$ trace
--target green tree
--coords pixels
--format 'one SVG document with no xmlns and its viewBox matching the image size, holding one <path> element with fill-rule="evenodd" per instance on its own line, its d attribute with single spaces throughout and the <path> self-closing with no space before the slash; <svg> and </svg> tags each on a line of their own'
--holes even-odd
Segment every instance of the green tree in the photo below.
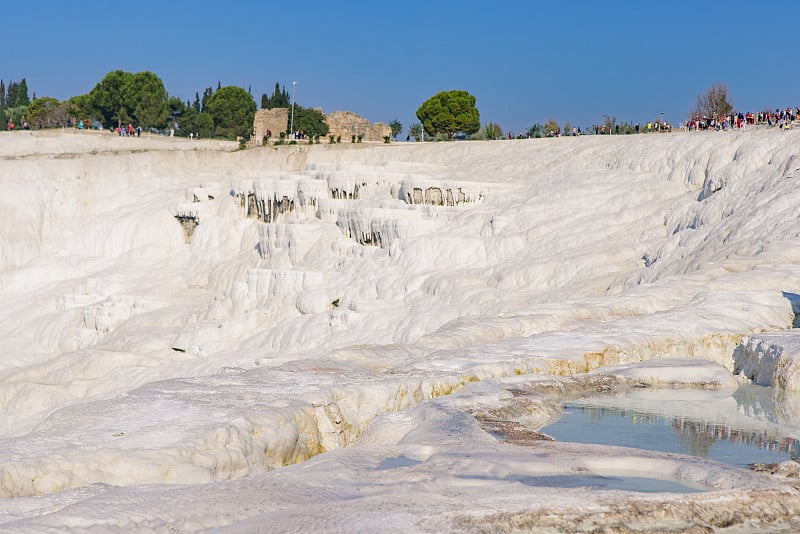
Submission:
<svg viewBox="0 0 800 534">
<path fill-rule="evenodd" d="M 10 80 L 7 87 L 6 93 L 5 108 L 11 108 L 15 107 L 16 100 L 18 91 L 18 83 Z"/>
<path fill-rule="evenodd" d="M 204 90 L 201 102 L 201 107 L 200 112 L 204 112 L 208 111 L 207 104 L 209 99 L 213 94 L 213 89 L 210 87 L 208 87 Z"/>
<path fill-rule="evenodd" d="M 409 134 L 417 141 L 421 141 L 422 129 L 422 125 L 419 123 L 413 123 L 409 128 Z"/>
<path fill-rule="evenodd" d="M 71 97 L 67 102 L 66 114 L 73 119 L 77 119 L 79 117 L 84 118 L 95 117 L 91 96 L 88 94 Z"/>
<path fill-rule="evenodd" d="M 324 115 L 318 110 L 310 108 L 305 108 L 295 104 L 294 113 L 294 127 L 295 131 L 302 131 L 308 136 L 316 136 L 314 135 L 324 136 L 328 134 L 329 129 L 328 125 L 325 121 Z M 286 131 L 290 131 L 288 121 Z"/>
<path fill-rule="evenodd" d="M 130 120 L 127 103 L 131 80 L 133 76 L 131 73 L 120 70 L 116 70 L 108 73 L 89 93 L 93 110 L 101 115 L 104 126 L 109 127 L 117 126 Z"/>
<path fill-rule="evenodd" d="M 59 100 L 51 97 L 42 97 L 36 99 L 28 105 L 27 110 L 28 119 L 32 127 L 40 124 L 46 127 L 55 124 L 56 120 L 56 114 L 60 106 Z"/>
<path fill-rule="evenodd" d="M 554 119 L 550 117 L 547 121 L 544 126 L 545 134 L 546 137 L 550 137 L 554 136 L 558 134 L 560 130 L 560 126 L 558 124 Z"/>
<path fill-rule="evenodd" d="M 5 84 L 3 80 L 0 80 L 0 110 L 4 109 L 7 107 L 6 96 L 6 89 Z"/>
<path fill-rule="evenodd" d="M 387 124 L 390 128 L 392 137 L 396 140 L 398 135 L 402 132 L 402 125 L 399 120 L 396 118 L 391 121 Z"/>
<path fill-rule="evenodd" d="M 531 138 L 541 138 L 545 130 L 544 126 L 538 123 L 535 123 L 526 130 L 528 134 L 529 134 Z"/>
<path fill-rule="evenodd" d="M 214 126 L 214 132 L 216 136 L 232 137 L 237 136 L 247 136 L 252 130 L 254 117 L 256 110 L 256 104 L 252 96 L 244 88 L 233 86 L 228 86 L 219 88 L 207 101 L 208 111 L 212 115 Z"/>
<path fill-rule="evenodd" d="M 188 135 L 189 131 L 184 132 L 183 127 L 190 113 L 194 112 L 194 108 L 189 104 L 183 102 L 179 97 L 169 97 L 166 102 L 167 116 L 162 124 L 166 123 L 167 126 L 174 126 L 177 131 L 176 134 L 181 135 L 185 134 Z"/>
<path fill-rule="evenodd" d="M 17 91 L 14 103 L 8 105 L 15 107 L 22 107 L 26 106 L 30 103 L 30 99 L 28 93 L 28 89 L 26 79 L 22 78 L 17 88 Z"/>
<path fill-rule="evenodd" d="M 450 140 L 456 132 L 461 132 L 467 134 L 473 134 L 481 128 L 479 112 L 475 105 L 476 101 L 475 97 L 463 90 L 442 91 L 423 103 L 417 111 L 417 118 L 421 121 L 426 133 L 432 136 L 438 133 L 442 133 Z"/>
<path fill-rule="evenodd" d="M 730 115 L 733 111 L 733 107 L 727 84 L 723 83 L 715 82 L 704 92 L 698 95 L 697 102 L 694 108 L 690 113 L 690 117 L 694 118 L 701 117 L 706 117 L 710 118 L 715 117 L 719 118 Z"/>
<path fill-rule="evenodd" d="M 108 73 L 89 93 L 91 104 L 91 110 L 84 108 L 84 112 L 91 111 L 93 116 L 100 116 L 104 125 L 108 127 L 113 127 L 128 122 L 135 122 L 144 127 L 163 126 L 168 115 L 167 94 L 162 81 L 158 76 L 148 70 L 134 74 L 120 70 L 116 70 Z"/>
<path fill-rule="evenodd" d="M 290 96 L 285 87 L 285 85 L 282 89 L 276 81 L 272 95 L 268 96 L 263 93 L 261 100 L 261 109 L 287 108 L 291 106 Z"/>
<path fill-rule="evenodd" d="M 149 70 L 134 74 L 128 81 L 128 86 L 126 90 L 126 100 L 125 104 L 128 112 L 136 123 L 144 128 L 163 126 L 169 114 L 167 103 L 168 96 L 161 79 Z"/>
<path fill-rule="evenodd" d="M 214 136 L 214 120 L 211 114 L 207 112 L 200 112 L 194 119 L 194 131 L 199 137 L 210 138 Z"/>
<path fill-rule="evenodd" d="M 214 126 L 213 119 L 209 113 L 205 112 L 198 112 L 193 104 L 189 103 L 185 104 L 179 99 L 175 97 L 171 97 L 168 102 L 170 109 L 170 123 L 174 125 L 177 136 L 187 137 L 191 134 L 207 138 L 213 137 L 214 131 Z"/>
</svg>

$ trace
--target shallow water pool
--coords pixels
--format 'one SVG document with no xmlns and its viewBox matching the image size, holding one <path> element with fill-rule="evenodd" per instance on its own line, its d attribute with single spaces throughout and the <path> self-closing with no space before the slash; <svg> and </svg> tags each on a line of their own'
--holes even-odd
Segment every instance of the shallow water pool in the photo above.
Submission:
<svg viewBox="0 0 800 534">
<path fill-rule="evenodd" d="M 800 410 L 800 397 L 778 393 L 774 389 L 744 384 L 732 395 L 713 391 L 672 389 L 641 389 L 628 392 L 623 395 L 585 398 L 564 404 L 564 413 L 558 421 L 540 430 L 560 441 L 622 446 L 650 450 L 686 454 L 710 459 L 739 467 L 746 467 L 756 464 L 770 464 L 800 457 L 800 429 L 798 425 Z"/>
</svg>

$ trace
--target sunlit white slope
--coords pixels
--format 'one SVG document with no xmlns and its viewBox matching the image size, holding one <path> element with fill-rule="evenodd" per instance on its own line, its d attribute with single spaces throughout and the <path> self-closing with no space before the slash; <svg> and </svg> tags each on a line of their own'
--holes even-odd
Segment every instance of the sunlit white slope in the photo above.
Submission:
<svg viewBox="0 0 800 534">
<path fill-rule="evenodd" d="M 316 456 L 307 462 L 240 479 L 209 484 L 154 485 L 118 488 L 100 484 L 39 497 L 11 499 L 1 511 L 0 531 L 48 532 L 63 528 L 80 531 L 197 531 L 222 528 L 228 532 L 285 532 L 311 529 L 328 532 L 378 531 L 409 532 L 517 531 L 524 525 L 526 530 L 559 531 L 638 524 L 651 530 L 749 524 L 762 525 L 791 520 L 791 515 L 800 509 L 800 495 L 765 475 L 691 457 L 615 447 L 527 440 L 502 443 L 481 429 L 470 412 L 486 404 L 512 399 L 513 379 L 505 391 L 497 383 L 467 387 L 462 394 L 423 403 L 402 412 L 385 413 L 375 419 L 356 445 Z M 640 493 L 649 484 L 661 484 L 681 493 Z"/>
<path fill-rule="evenodd" d="M 714 361 L 732 373 L 735 348 L 744 335 L 789 328 L 794 318 L 790 296 L 800 292 L 800 222 L 797 218 L 800 132 L 762 131 L 366 146 L 316 145 L 232 151 L 180 140 L 101 138 L 73 134 L 18 137 L 0 134 L 0 211 L 0 288 L 0 490 L 4 497 L 44 494 L 101 483 L 123 486 L 151 483 L 195 484 L 253 475 L 352 445 L 378 416 L 423 403 L 419 411 L 407 413 L 413 427 L 424 419 L 426 400 L 461 390 L 469 383 L 498 377 L 579 374 L 605 365 L 690 356 Z M 225 516 L 185 523 L 185 528 L 215 527 L 245 517 Z M 98 490 L 86 489 L 62 497 L 71 503 Z M 417 468 L 435 484 L 443 471 Z M 318 472 L 307 484 L 328 484 Z M 471 423 L 452 427 L 459 437 Z M 303 466 L 291 469 L 302 483 Z M 424 440 L 442 440 L 439 429 Z"/>
</svg>

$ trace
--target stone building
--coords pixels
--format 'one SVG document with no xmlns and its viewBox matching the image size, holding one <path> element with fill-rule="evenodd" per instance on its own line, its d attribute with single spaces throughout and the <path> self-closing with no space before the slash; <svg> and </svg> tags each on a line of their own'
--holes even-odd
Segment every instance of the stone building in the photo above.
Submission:
<svg viewBox="0 0 800 534">
<path fill-rule="evenodd" d="M 280 133 L 286 130 L 289 122 L 289 108 L 275 108 L 273 109 L 261 109 L 256 112 L 254 120 L 254 145 L 263 145 L 263 138 L 270 130 L 272 133 L 272 138 L 277 139 Z"/>
<path fill-rule="evenodd" d="M 340 136 L 343 142 L 349 142 L 352 135 L 363 135 L 362 141 L 383 142 L 385 136 L 391 135 L 391 130 L 389 126 L 381 122 L 372 124 L 368 120 L 353 112 L 341 111 L 336 111 L 329 114 L 322 113 L 329 128 L 329 135 Z M 285 131 L 289 122 L 290 108 L 275 108 L 270 110 L 262 109 L 257 111 L 254 120 L 254 145 L 262 145 L 264 137 L 269 129 L 272 133 L 272 139 L 278 139 L 280 132 Z"/>
</svg>

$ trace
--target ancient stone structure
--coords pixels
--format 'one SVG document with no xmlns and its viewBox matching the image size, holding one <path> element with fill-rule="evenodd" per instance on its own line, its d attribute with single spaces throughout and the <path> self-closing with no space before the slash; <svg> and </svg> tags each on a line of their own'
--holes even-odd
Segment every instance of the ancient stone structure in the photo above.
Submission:
<svg viewBox="0 0 800 534">
<path fill-rule="evenodd" d="M 349 142 L 352 135 L 363 135 L 363 141 L 383 142 L 385 136 L 391 135 L 391 130 L 389 126 L 381 122 L 372 124 L 366 119 L 355 113 L 346 111 L 337 111 L 325 115 L 325 119 L 330 129 L 329 135 L 341 136 L 343 142 Z"/>
<path fill-rule="evenodd" d="M 383 142 L 385 136 L 391 135 L 391 130 L 389 126 L 381 122 L 371 124 L 368 120 L 353 112 L 341 111 L 336 111 L 329 114 L 323 114 L 329 129 L 329 135 L 340 136 L 343 143 L 350 142 L 352 136 L 363 136 L 361 141 L 370 142 Z M 272 140 L 278 139 L 280 132 L 285 131 L 289 122 L 290 108 L 275 108 L 268 110 L 263 109 L 257 111 L 254 120 L 254 128 L 253 145 L 257 146 L 262 145 L 263 139 L 269 129 L 272 133 Z"/>
<path fill-rule="evenodd" d="M 289 120 L 289 108 L 276 108 L 272 109 L 261 109 L 256 112 L 254 120 L 254 145 L 262 145 L 264 137 L 268 131 L 272 131 L 272 139 L 278 139 L 280 132 L 286 131 Z"/>
</svg>

